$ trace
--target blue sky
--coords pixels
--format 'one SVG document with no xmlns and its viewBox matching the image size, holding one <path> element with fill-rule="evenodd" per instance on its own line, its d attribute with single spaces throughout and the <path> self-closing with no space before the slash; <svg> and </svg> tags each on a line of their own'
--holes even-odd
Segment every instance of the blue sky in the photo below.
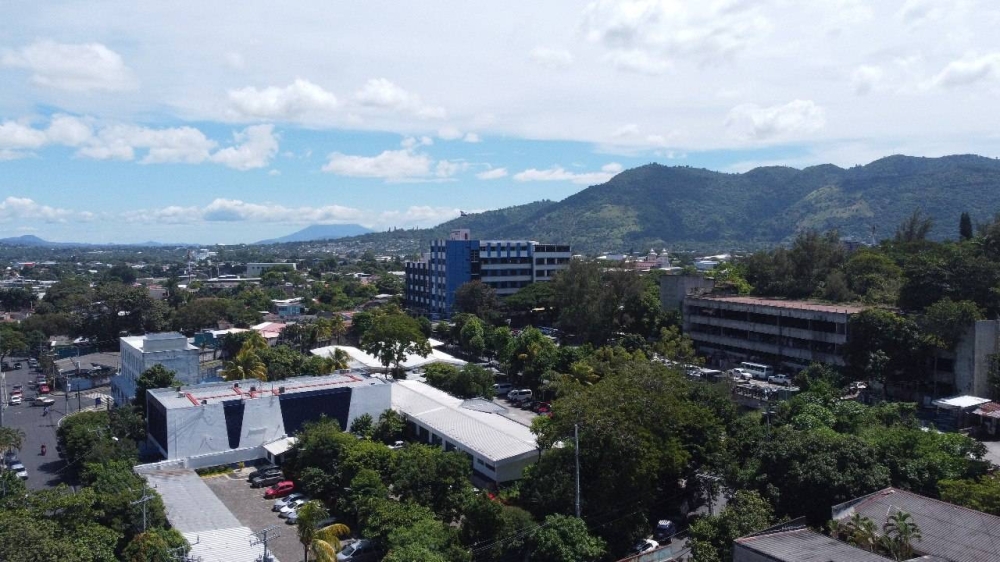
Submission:
<svg viewBox="0 0 1000 562">
<path fill-rule="evenodd" d="M 821 0 L 800 4 L 783 0 L 686 2 L 679 0 L 513 3 L 492 4 L 300 1 L 288 7 L 248 0 L 235 11 L 222 4 L 183 0 L 163 5 L 95 1 L 5 2 L 0 11 L 0 237 L 32 233 L 48 239 L 96 242 L 179 241 L 235 243 L 277 236 L 317 223 L 360 223 L 373 228 L 429 226 L 456 216 L 460 210 L 483 210 L 570 195 L 628 168 L 652 162 L 739 172 L 761 165 L 863 164 L 889 154 L 999 153 L 995 99 L 1000 90 L 1000 13 L 993 3 L 968 0 Z"/>
</svg>

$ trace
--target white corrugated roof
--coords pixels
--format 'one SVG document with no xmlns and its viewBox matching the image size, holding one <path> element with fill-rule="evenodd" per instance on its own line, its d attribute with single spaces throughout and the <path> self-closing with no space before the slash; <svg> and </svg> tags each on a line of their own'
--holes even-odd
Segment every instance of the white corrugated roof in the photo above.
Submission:
<svg viewBox="0 0 1000 562">
<path fill-rule="evenodd" d="M 966 395 L 944 399 L 940 399 L 933 401 L 933 404 L 940 407 L 964 409 L 984 404 L 990 401 L 989 399 Z"/>
<path fill-rule="evenodd" d="M 251 529 L 242 525 L 239 521 L 199 476 L 192 469 L 166 469 L 141 474 L 162 497 L 169 523 L 182 534 L 192 546 L 191 556 L 201 557 L 204 562 L 256 562 L 263 553 L 262 546 L 250 546 Z"/>
<path fill-rule="evenodd" d="M 263 445 L 264 449 L 272 455 L 277 456 L 286 452 L 297 442 L 297 438 L 293 436 L 294 437 L 284 437 Z"/>
<path fill-rule="evenodd" d="M 378 358 L 352 346 L 328 346 L 311 350 L 311 354 L 323 357 L 332 356 L 334 350 L 339 348 L 348 354 L 352 361 L 370 369 L 385 369 Z M 462 366 L 467 362 L 433 348 L 431 352 L 426 358 L 416 354 L 408 354 L 400 366 L 404 370 L 411 369 L 439 362 Z"/>
<path fill-rule="evenodd" d="M 536 439 L 529 428 L 500 415 L 461 407 L 463 400 L 450 395 L 418 381 L 403 380 L 393 384 L 391 394 L 392 407 L 409 417 L 417 420 L 443 437 L 477 453 L 486 459 L 497 462 L 537 451 Z"/>
</svg>

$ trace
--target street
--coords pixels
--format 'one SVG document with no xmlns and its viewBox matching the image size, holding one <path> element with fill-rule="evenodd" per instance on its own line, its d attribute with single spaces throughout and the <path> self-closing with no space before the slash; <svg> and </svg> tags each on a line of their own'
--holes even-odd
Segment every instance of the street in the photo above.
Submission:
<svg viewBox="0 0 1000 562">
<path fill-rule="evenodd" d="M 94 405 L 94 398 L 88 396 L 96 392 L 105 393 L 107 389 L 93 389 L 85 391 L 79 397 L 73 392 L 68 398 L 65 393 L 56 393 L 50 394 L 56 401 L 47 415 L 43 417 L 44 407 L 32 406 L 31 401 L 37 396 L 37 392 L 28 386 L 28 382 L 37 376 L 37 372 L 29 368 L 26 358 L 9 358 L 4 360 L 12 365 L 19 360 L 22 365 L 21 369 L 6 371 L 4 386 L 0 395 L 4 397 L 2 420 L 4 426 L 18 428 L 25 433 L 23 448 L 17 453 L 28 472 L 27 486 L 31 489 L 39 489 L 53 487 L 62 482 L 64 462 L 59 457 L 56 450 L 56 429 L 59 420 L 69 413 L 78 411 L 81 406 L 85 409 Z M 9 391 L 15 384 L 21 384 L 23 388 L 23 403 L 16 405 L 9 405 Z M 47 455 L 41 456 L 40 450 L 43 443 L 47 448 Z"/>
</svg>

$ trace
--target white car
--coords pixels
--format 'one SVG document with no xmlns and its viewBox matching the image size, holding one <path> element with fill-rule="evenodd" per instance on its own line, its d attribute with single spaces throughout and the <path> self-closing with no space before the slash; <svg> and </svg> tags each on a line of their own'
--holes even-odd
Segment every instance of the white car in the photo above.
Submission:
<svg viewBox="0 0 1000 562">
<path fill-rule="evenodd" d="M 279 511 L 279 518 L 286 518 L 292 513 L 298 510 L 301 506 L 305 504 L 308 500 L 301 498 L 288 503 L 283 507 Z"/>
<path fill-rule="evenodd" d="M 22 395 L 20 394 L 13 394 L 10 398 L 10 402 L 9 400 L 10 405 L 18 405 L 22 403 Z"/>
<path fill-rule="evenodd" d="M 656 549 L 660 546 L 658 542 L 654 540 L 650 539 L 643 539 L 636 543 L 630 551 L 630 554 L 636 555 L 651 551 Z"/>
<path fill-rule="evenodd" d="M 753 378 L 751 373 L 743 369 L 739 368 L 735 368 L 730 371 L 731 377 L 735 380 L 750 380 Z"/>
<path fill-rule="evenodd" d="M 24 465 L 19 461 L 15 461 L 8 464 L 8 469 L 16 474 L 18 478 L 23 479 L 27 479 L 28 475 L 27 471 Z"/>
<path fill-rule="evenodd" d="M 781 374 L 776 375 L 772 375 L 768 377 L 768 382 L 772 384 L 780 385 L 784 386 L 788 386 L 792 384 L 791 378 L 787 375 Z"/>
<path fill-rule="evenodd" d="M 300 492 L 295 492 L 283 498 L 281 498 L 275 501 L 271 511 L 279 511 L 287 505 L 292 502 L 299 499 L 305 498 L 305 494 Z"/>
</svg>

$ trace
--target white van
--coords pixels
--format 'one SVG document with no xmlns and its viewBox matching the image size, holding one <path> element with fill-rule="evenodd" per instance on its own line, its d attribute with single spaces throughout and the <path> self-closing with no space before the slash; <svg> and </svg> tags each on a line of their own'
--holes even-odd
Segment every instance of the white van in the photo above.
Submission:
<svg viewBox="0 0 1000 562">
<path fill-rule="evenodd" d="M 518 403 L 532 398 L 532 391 L 529 389 L 516 389 L 510 391 L 507 395 L 507 401 L 514 403 Z"/>
<path fill-rule="evenodd" d="M 497 383 L 493 385 L 495 394 L 497 396 L 506 396 L 513 388 L 512 384 L 508 383 Z"/>
<path fill-rule="evenodd" d="M 742 362 L 739 367 L 749 373 L 756 379 L 758 379 L 766 381 L 771 376 L 775 374 L 774 369 L 770 366 L 762 364 L 747 362 Z"/>
</svg>

